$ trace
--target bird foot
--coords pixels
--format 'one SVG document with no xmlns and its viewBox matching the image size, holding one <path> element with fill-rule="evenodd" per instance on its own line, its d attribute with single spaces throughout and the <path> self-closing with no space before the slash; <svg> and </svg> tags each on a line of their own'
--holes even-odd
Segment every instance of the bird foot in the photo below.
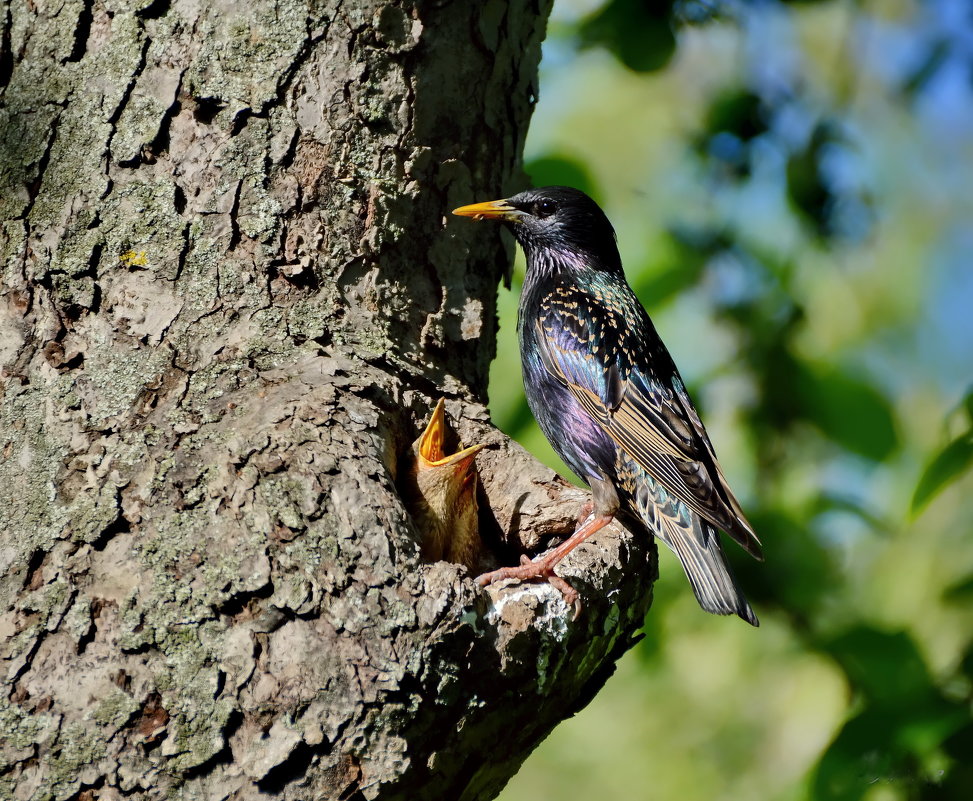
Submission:
<svg viewBox="0 0 973 801">
<path fill-rule="evenodd" d="M 516 579 L 522 581 L 527 581 L 537 579 L 545 579 L 556 589 L 561 593 L 566 604 L 575 609 L 574 620 L 580 615 L 581 607 L 578 592 L 564 579 L 556 574 L 553 569 L 556 562 L 546 558 L 541 558 L 535 561 L 522 554 L 520 565 L 515 567 L 505 567 L 480 575 L 476 580 L 479 585 L 484 587 L 490 584 L 507 579 Z"/>
<path fill-rule="evenodd" d="M 589 500 L 580 507 L 576 522 L 576 531 L 582 527 L 594 510 L 594 505 L 593 501 Z"/>
</svg>

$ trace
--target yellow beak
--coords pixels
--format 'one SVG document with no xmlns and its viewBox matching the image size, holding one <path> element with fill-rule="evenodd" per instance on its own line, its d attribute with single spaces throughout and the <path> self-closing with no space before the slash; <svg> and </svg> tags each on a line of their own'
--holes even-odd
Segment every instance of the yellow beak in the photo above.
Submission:
<svg viewBox="0 0 973 801">
<path fill-rule="evenodd" d="M 440 399 L 425 430 L 419 440 L 419 454 L 425 461 L 428 467 L 451 465 L 458 471 L 467 469 L 472 463 L 472 459 L 485 445 L 475 445 L 448 456 L 444 454 L 443 445 L 445 429 L 444 399 Z"/>
<path fill-rule="evenodd" d="M 524 212 L 509 204 L 508 200 L 503 199 L 467 205 L 456 209 L 452 213 L 459 216 L 471 217 L 476 220 L 491 219 L 514 222 L 519 221 Z"/>
</svg>

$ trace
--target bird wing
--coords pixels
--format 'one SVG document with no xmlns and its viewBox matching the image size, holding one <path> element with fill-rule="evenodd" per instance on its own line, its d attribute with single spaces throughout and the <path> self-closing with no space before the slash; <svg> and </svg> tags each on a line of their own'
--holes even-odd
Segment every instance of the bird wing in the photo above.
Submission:
<svg viewBox="0 0 973 801">
<path fill-rule="evenodd" d="M 617 473 L 620 484 L 632 498 L 639 515 L 653 533 L 674 552 L 680 561 L 702 608 L 716 614 L 735 613 L 756 627 L 759 623 L 752 609 L 734 580 L 732 571 L 723 553 L 717 528 L 698 514 L 691 513 L 687 506 L 644 472 L 623 450 L 619 449 L 617 464 Z"/>
<path fill-rule="evenodd" d="M 691 510 L 730 535 L 755 557 L 762 558 L 759 541 L 725 480 L 708 437 L 677 374 L 669 385 L 633 366 L 620 316 L 602 306 L 586 305 L 583 314 L 579 306 L 552 303 L 544 306 L 535 326 L 541 358 L 546 370 L 569 389 L 583 408 L 630 458 Z"/>
</svg>

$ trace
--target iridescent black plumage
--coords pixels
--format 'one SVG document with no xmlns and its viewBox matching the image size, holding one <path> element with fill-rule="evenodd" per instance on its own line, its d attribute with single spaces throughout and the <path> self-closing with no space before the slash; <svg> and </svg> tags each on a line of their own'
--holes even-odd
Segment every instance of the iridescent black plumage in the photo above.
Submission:
<svg viewBox="0 0 973 801">
<path fill-rule="evenodd" d="M 520 305 L 518 328 L 526 394 L 532 412 L 557 453 L 593 490 L 591 517 L 568 542 L 543 559 L 482 576 L 483 583 L 509 577 L 551 576 L 553 565 L 578 543 L 616 516 L 632 531 L 646 530 L 660 538 L 679 557 L 701 606 L 712 613 L 737 615 L 756 626 L 758 621 L 733 579 L 721 547 L 718 529 L 724 530 L 754 556 L 762 559 L 758 540 L 726 483 L 707 435 L 672 360 L 648 316 L 624 278 L 612 226 L 600 208 L 585 194 L 565 186 L 529 190 L 506 200 L 472 205 L 455 211 L 461 215 L 507 221 L 527 256 L 528 270 Z"/>
</svg>

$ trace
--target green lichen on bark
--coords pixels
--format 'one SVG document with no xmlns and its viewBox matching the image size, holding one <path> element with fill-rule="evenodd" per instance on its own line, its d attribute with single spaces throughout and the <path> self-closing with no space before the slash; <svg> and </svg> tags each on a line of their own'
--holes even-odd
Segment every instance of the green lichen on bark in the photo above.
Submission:
<svg viewBox="0 0 973 801">
<path fill-rule="evenodd" d="M 203 44 L 186 75 L 187 87 L 194 96 L 218 98 L 228 103 L 232 109 L 262 109 L 277 97 L 280 78 L 294 62 L 307 37 L 308 15 L 302 3 L 278 3 L 238 8 L 228 14 L 206 15 L 199 23 L 198 39 Z"/>
<path fill-rule="evenodd" d="M 5 697 L 0 697 L 0 728 L 4 733 L 4 739 L 11 749 L 18 751 L 32 748 L 36 744 L 46 739 L 42 734 L 57 727 L 50 715 L 41 715 L 29 714 L 22 707 L 10 703 Z M 6 753 L 0 750 L 0 767 L 5 768 L 9 767 L 11 763 Z M 0 781 L 3 775 L 0 771 Z"/>
<path fill-rule="evenodd" d="M 52 401 L 37 387 L 7 382 L 0 411 L 0 426 L 5 442 L 3 447 L 6 457 L 0 464 L 0 481 L 5 488 L 3 501 L 0 505 L 0 530 L 18 533 L 9 543 L 22 554 L 17 564 L 26 564 L 29 554 L 35 550 L 47 551 L 68 520 L 67 510 L 55 502 L 58 468 L 70 451 L 47 426 L 48 403 L 58 403 L 57 395 Z M 12 574 L 0 578 L 6 597 L 13 597 Z"/>
<path fill-rule="evenodd" d="M 141 707 L 141 704 L 128 693 L 117 687 L 99 701 L 92 713 L 92 719 L 103 727 L 111 735 L 124 727 Z"/>
<path fill-rule="evenodd" d="M 99 212 L 100 223 L 97 227 L 97 243 L 103 247 L 104 267 L 109 268 L 124 263 L 123 256 L 130 251 L 137 253 L 149 274 L 172 280 L 181 250 L 185 247 L 184 233 L 189 223 L 175 210 L 177 189 L 172 181 L 160 178 L 148 180 L 132 179 L 116 187 L 104 201 Z"/>
<path fill-rule="evenodd" d="M 45 782 L 35 793 L 33 797 L 40 799 L 65 799 L 77 792 L 81 782 L 80 775 L 97 764 L 106 751 L 107 738 L 101 729 L 79 722 L 72 722 L 63 725 L 45 760 Z"/>
</svg>

